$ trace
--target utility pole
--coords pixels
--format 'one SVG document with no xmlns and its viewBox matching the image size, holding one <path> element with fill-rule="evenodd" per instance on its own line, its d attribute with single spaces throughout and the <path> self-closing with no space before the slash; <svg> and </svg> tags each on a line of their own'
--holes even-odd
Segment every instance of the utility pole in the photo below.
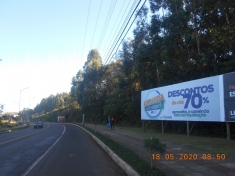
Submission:
<svg viewBox="0 0 235 176">
<path fill-rule="evenodd" d="M 85 109 L 84 102 L 84 96 L 80 91 L 78 92 L 82 95 L 83 99 L 83 110 L 82 123 L 83 127 L 85 124 L 85 116 L 84 112 L 85 114 L 84 109 Z"/>
<path fill-rule="evenodd" d="M 28 89 L 29 87 L 20 90 L 19 113 L 20 114 L 21 94 L 23 90 Z M 21 123 L 22 123 L 22 116 L 21 116 Z M 23 115 L 23 114 L 22 114 Z"/>
</svg>

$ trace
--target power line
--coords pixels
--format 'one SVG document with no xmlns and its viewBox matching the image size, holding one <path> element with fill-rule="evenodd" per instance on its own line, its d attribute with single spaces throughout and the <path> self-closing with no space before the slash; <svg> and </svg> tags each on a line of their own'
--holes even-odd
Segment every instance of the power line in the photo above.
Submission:
<svg viewBox="0 0 235 176">
<path fill-rule="evenodd" d="M 94 36 L 96 29 L 97 23 L 99 16 L 102 3 L 102 0 L 101 1 L 98 14 L 96 21 L 94 32 L 93 34 L 91 43 L 90 48 L 91 48 L 93 41 Z"/>
<path fill-rule="evenodd" d="M 132 22 L 132 23 L 129 27 L 129 28 L 121 41 L 117 48 L 115 53 L 117 53 L 117 51 L 122 42 L 123 42 L 124 38 L 127 34 L 133 24 L 139 13 L 142 8 L 146 2 L 148 0 L 145 0 L 145 1 L 142 5 L 135 17 L 133 21 Z M 110 60 L 111 62 L 112 57 Z"/>
<path fill-rule="evenodd" d="M 128 15 L 124 23 L 123 24 L 123 25 L 126 24 L 124 28 L 119 36 L 119 37 L 118 39 L 118 34 L 115 41 L 112 45 L 112 46 L 109 51 L 108 54 L 109 56 L 107 57 L 106 55 L 106 60 L 105 65 L 106 65 L 108 61 L 110 56 L 113 52 L 114 48 L 115 49 L 118 42 L 122 36 L 128 25 L 134 13 L 139 5 L 141 1 L 142 0 L 139 0 L 138 4 L 136 5 L 135 5 L 135 9 L 132 11 L 131 15 Z M 134 7 L 134 6 L 132 6 L 132 10 Z M 131 11 L 130 9 L 130 11 L 129 14 Z M 132 4 L 134 5 L 134 3 Z"/>
<path fill-rule="evenodd" d="M 115 1 L 114 6 L 113 3 L 114 1 L 112 1 L 112 3 L 109 5 L 113 7 L 112 8 L 111 7 L 108 13 L 107 17 L 105 21 L 105 23 L 103 27 L 102 34 L 101 33 L 97 48 L 99 48 L 99 45 L 100 47 L 104 38 L 105 33 L 107 29 L 111 18 L 113 13 L 113 10 L 116 4 L 117 0 L 115 0 Z M 110 14 L 111 12 L 111 16 Z"/>
<path fill-rule="evenodd" d="M 142 5 L 135 17 L 130 26 L 129 27 L 129 28 L 121 41 L 118 46 L 115 53 L 116 53 L 118 49 L 122 42 L 123 42 L 124 38 L 130 29 L 138 15 L 140 11 L 146 2 L 148 0 L 145 0 L 145 1 Z M 114 47 L 112 51 L 111 54 L 110 54 L 108 59 L 110 58 L 110 61 L 109 62 L 112 60 L 112 56 L 111 59 L 110 57 L 113 52 L 113 51 L 115 47 Z M 138 6 L 138 5 L 137 4 L 137 6 Z M 124 31 L 123 30 L 123 32 L 124 32 Z M 116 42 L 116 44 L 117 44 L 117 43 Z M 116 46 L 116 45 L 115 44 L 115 46 Z"/>
<path fill-rule="evenodd" d="M 126 27 L 124 27 L 127 23 L 129 17 L 130 19 L 131 13 L 135 12 L 133 10 L 136 5 L 137 1 L 138 0 L 135 0 L 135 3 L 134 1 L 130 9 L 128 14 L 125 19 L 125 20 L 122 25 L 122 26 L 119 31 L 119 34 L 116 35 L 116 37 L 111 46 L 109 49 L 109 51 L 107 55 L 105 55 L 105 57 L 106 59 L 108 54 L 109 55 L 111 51 L 111 47 L 112 49 L 113 47 L 118 40 L 118 38 L 122 32 L 122 31 L 126 29 L 123 29 Z M 107 54 L 107 51 L 106 52 Z M 106 60 L 107 62 L 107 59 Z"/>
<path fill-rule="evenodd" d="M 129 1 L 124 12 L 118 25 L 116 26 L 120 26 L 120 22 L 121 23 L 124 16 L 126 12 L 131 1 Z M 110 35 L 113 35 L 112 39 L 111 38 L 110 43 L 112 43 L 112 40 L 113 42 L 114 43 L 115 43 L 113 40 L 113 38 L 116 36 L 118 36 L 118 35 L 114 35 L 118 32 L 116 31 L 120 28 L 116 28 L 116 30 L 114 34 L 111 32 L 110 33 L 109 37 L 107 38 L 110 38 Z M 124 7 L 125 3 L 123 3 L 122 7 L 120 12 L 121 12 L 123 7 Z M 105 57 L 108 50 L 107 48 L 105 55 L 104 53 L 104 55 Z M 123 26 L 122 24 L 122 28 L 121 26 L 120 31 L 122 30 Z M 106 46 L 105 44 L 104 50 L 106 47 Z M 115 26 L 116 25 L 114 25 L 113 30 Z M 116 41 L 117 37 L 116 37 L 115 41 Z M 108 42 L 106 42 L 107 45 Z"/>
<path fill-rule="evenodd" d="M 148 0 L 145 0 L 145 1 L 139 10 L 134 19 L 132 23 L 124 36 L 117 48 L 117 50 L 123 40 L 127 33 L 130 29 L 130 28 L 134 22 L 138 15 L 138 14 L 146 2 Z M 130 20 L 132 17 L 134 13 L 139 5 L 141 1 L 142 0 L 139 0 L 139 2 L 136 7 L 128 21 L 125 27 L 125 28 L 120 36 L 118 40 L 119 41 L 127 26 L 130 21 Z M 110 62 L 112 58 L 110 58 L 111 54 L 112 54 L 114 49 L 115 49 L 117 44 L 119 43 L 117 41 L 111 52 L 109 56 L 106 61 L 105 65 L 109 62 Z"/>
<path fill-rule="evenodd" d="M 91 0 L 90 0 L 89 5 L 88 13 L 86 26 L 85 33 L 84 41 L 83 46 L 82 56 L 81 61 L 81 65 L 82 63 L 83 55 L 85 43 L 86 37 L 87 28 L 88 22 L 89 17 L 90 7 Z"/>
<path fill-rule="evenodd" d="M 126 7 L 125 12 L 124 12 L 120 21 L 118 25 L 119 27 L 120 25 L 120 24 L 124 16 L 129 5 L 131 1 L 129 1 Z M 120 12 L 121 12 L 124 6 L 126 1 L 124 1 L 124 3 L 122 5 Z M 116 25 L 114 25 L 112 30 L 110 31 L 114 31 L 113 30 L 115 26 Z M 115 32 L 115 35 L 116 33 L 118 29 L 118 27 Z M 103 48 L 105 48 L 108 42 L 106 42 L 105 47 Z M 110 38 L 111 33 L 112 34 L 111 32 L 108 38 Z M 100 75 L 102 73 L 98 74 Z M 138 0 L 134 0 L 136 1 Z M 114 35 L 113 34 L 113 36 L 114 36 Z M 111 41 L 112 41 L 112 40 L 111 39 Z M 111 42 L 110 41 L 110 43 L 111 43 Z M 107 52 L 107 51 L 106 50 L 106 52 Z M 98 77 L 99 77 L 99 76 L 98 76 Z"/>
</svg>

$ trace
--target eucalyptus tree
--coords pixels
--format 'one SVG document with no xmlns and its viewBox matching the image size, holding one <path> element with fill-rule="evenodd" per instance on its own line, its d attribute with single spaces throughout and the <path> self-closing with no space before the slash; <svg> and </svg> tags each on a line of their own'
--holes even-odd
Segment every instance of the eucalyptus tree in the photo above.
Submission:
<svg viewBox="0 0 235 176">
<path fill-rule="evenodd" d="M 228 0 L 223 1 L 211 0 L 196 1 L 194 0 L 185 1 L 185 9 L 190 15 L 190 21 L 188 25 L 193 31 L 192 36 L 193 40 L 195 40 L 197 49 L 191 49 L 192 53 L 192 59 L 197 67 L 196 73 L 200 73 L 195 77 L 203 77 L 220 74 L 232 71 L 234 71 L 235 62 L 234 57 L 234 41 L 235 37 L 234 33 L 235 25 L 234 21 L 235 11 L 235 2 Z"/>
<path fill-rule="evenodd" d="M 133 49 L 132 55 L 133 54 L 134 65 L 136 73 L 138 73 L 137 77 L 139 78 L 138 83 L 140 87 L 141 90 L 147 89 L 153 87 L 156 82 L 157 78 L 156 77 L 156 71 L 155 67 L 151 66 L 153 61 L 151 55 L 151 39 L 149 35 L 148 13 L 148 8 L 144 7 L 138 12 L 137 17 L 136 27 L 133 32 L 134 36 L 134 40 L 132 45 Z"/>
<path fill-rule="evenodd" d="M 123 94 L 127 95 L 125 93 L 125 89 L 122 88 L 124 87 L 120 87 L 120 78 L 123 78 L 125 76 L 123 71 L 122 68 L 122 64 L 121 60 L 117 60 L 105 66 L 105 70 L 103 76 L 104 81 L 105 79 L 105 86 L 102 87 L 101 91 L 102 95 L 105 99 L 104 108 L 103 106 L 104 112 L 104 116 L 115 116 L 113 117 L 117 120 L 115 121 L 120 121 L 120 117 L 121 119 L 124 112 L 126 99 L 126 95 L 123 99 Z"/>
<path fill-rule="evenodd" d="M 167 1 L 151 0 L 151 12 L 153 13 L 151 21 L 151 25 L 150 29 L 153 43 L 154 54 L 157 59 L 154 63 L 156 65 L 159 72 L 158 74 L 160 85 L 166 85 L 187 80 L 191 72 L 190 68 L 191 60 L 192 60 L 191 49 L 193 42 L 191 38 L 192 30 L 188 25 L 189 20 L 190 22 L 190 17 L 189 13 L 185 9 L 184 1 L 180 1 L 166 0 Z M 164 15 L 158 15 L 160 9 L 166 9 Z"/>
<path fill-rule="evenodd" d="M 132 51 L 133 51 L 132 44 L 133 40 L 129 41 L 124 41 L 123 44 L 122 49 L 119 53 L 119 57 L 121 62 L 119 63 L 121 64 L 120 67 L 121 71 L 123 74 L 119 76 L 119 83 L 118 87 L 123 90 L 124 95 L 128 98 L 130 94 L 132 94 L 134 78 L 135 74 L 134 69 L 134 65 Z"/>
<path fill-rule="evenodd" d="M 86 109 L 95 109 L 95 104 L 97 95 L 96 90 L 97 85 L 100 84 L 101 80 L 101 75 L 103 67 L 102 60 L 102 59 L 98 50 L 97 49 L 93 49 L 88 53 L 87 60 L 83 66 L 83 70 L 84 72 L 82 76 L 82 81 L 79 81 L 79 78 L 78 81 L 79 83 L 77 89 L 77 95 L 85 101 L 84 105 L 86 106 Z M 86 111 L 88 113 L 92 113 L 87 111 Z"/>
<path fill-rule="evenodd" d="M 160 79 L 165 84 L 170 84 L 199 78 L 223 73 L 233 71 L 234 65 L 234 12 L 235 2 L 231 1 L 201 0 L 200 1 L 190 0 L 183 1 L 177 0 L 150 0 L 150 8 L 153 15 L 152 15 L 150 31 L 157 31 L 158 35 L 154 35 L 158 37 L 162 36 L 161 47 L 156 50 L 161 51 L 161 55 L 157 57 L 158 59 L 155 63 L 160 70 L 161 74 Z M 160 16 L 156 15 L 162 10 L 165 12 Z M 150 36 L 153 37 L 152 32 Z"/>
</svg>

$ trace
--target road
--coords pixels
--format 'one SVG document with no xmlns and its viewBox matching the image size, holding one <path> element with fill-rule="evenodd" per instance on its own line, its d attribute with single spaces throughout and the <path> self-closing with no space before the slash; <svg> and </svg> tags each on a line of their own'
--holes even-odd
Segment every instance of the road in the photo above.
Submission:
<svg viewBox="0 0 235 176">
<path fill-rule="evenodd" d="M 91 137 L 78 127 L 67 124 L 62 124 L 44 123 L 44 129 L 33 129 L 33 125 L 29 128 L 12 133 L 4 134 L 0 136 L 0 176 L 6 175 L 17 176 L 21 175 L 26 176 L 36 175 L 40 176 L 51 175 L 49 176 L 58 175 L 71 175 L 87 176 L 85 175 L 94 176 L 98 175 L 107 176 L 111 176 L 126 175 L 121 169 L 100 147 Z"/>
</svg>

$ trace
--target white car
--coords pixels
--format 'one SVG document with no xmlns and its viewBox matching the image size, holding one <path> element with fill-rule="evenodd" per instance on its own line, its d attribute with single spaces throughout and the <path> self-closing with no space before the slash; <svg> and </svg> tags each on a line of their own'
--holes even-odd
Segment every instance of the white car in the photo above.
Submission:
<svg viewBox="0 0 235 176">
<path fill-rule="evenodd" d="M 39 121 L 39 122 L 34 123 L 34 129 L 39 128 L 43 128 L 43 122 Z"/>
</svg>

